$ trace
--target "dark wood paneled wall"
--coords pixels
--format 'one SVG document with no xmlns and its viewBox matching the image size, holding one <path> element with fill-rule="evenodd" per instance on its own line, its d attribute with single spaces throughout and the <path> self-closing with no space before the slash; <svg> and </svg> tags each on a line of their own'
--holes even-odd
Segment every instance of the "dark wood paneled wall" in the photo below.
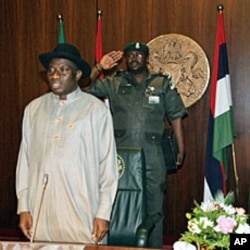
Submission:
<svg viewBox="0 0 250 250">
<path fill-rule="evenodd" d="M 240 205 L 248 208 L 250 164 L 250 150 L 247 143 L 250 139 L 249 125 L 250 113 L 249 67 L 250 63 L 250 23 L 249 19 L 250 5 L 250 0 L 138 0 L 44 0 L 0 0 L 0 57 L 0 72 L 1 76 L 0 89 L 0 113 L 1 117 L 0 128 L 0 227 L 8 227 L 15 228 L 17 224 L 15 188 L 15 171 L 17 156 L 21 135 L 21 121 L 25 105 L 34 98 L 48 91 L 47 85 L 43 79 L 43 69 L 37 59 L 38 54 L 52 49 L 58 42 L 58 29 L 57 14 L 60 13 L 64 16 L 66 41 L 74 44 L 80 49 L 83 56 L 90 64 L 94 63 L 96 23 L 96 13 L 98 8 L 103 10 L 102 28 L 103 32 L 103 49 L 105 53 L 114 49 L 122 49 L 128 42 L 139 40 L 146 43 L 158 36 L 169 33 L 179 33 L 190 37 L 199 43 L 207 55 L 212 67 L 217 20 L 217 5 L 221 3 L 224 7 L 224 13 L 230 71 L 232 86 L 236 133 L 235 145 L 236 149 L 236 159 L 239 176 L 239 189 Z M 167 235 L 178 236 L 186 228 L 185 212 L 190 210 L 193 205 L 193 199 L 202 200 L 207 127 L 208 121 L 210 87 L 203 96 L 196 104 L 189 108 L 189 117 L 184 121 L 187 149 L 187 154 L 183 169 L 176 174 L 167 177 L 167 188 L 165 200 L 165 231 Z M 230 172 L 230 190 L 234 187 L 232 170 Z"/>
</svg>

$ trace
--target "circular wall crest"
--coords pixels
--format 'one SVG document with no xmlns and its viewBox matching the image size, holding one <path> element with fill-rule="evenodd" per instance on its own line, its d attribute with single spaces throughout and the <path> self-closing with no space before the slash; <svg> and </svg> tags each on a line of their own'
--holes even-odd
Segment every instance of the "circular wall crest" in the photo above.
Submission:
<svg viewBox="0 0 250 250">
<path fill-rule="evenodd" d="M 210 74 L 210 66 L 206 55 L 197 42 L 186 36 L 179 34 L 167 34 L 156 37 L 147 44 L 150 50 L 149 61 L 149 71 L 156 73 L 170 74 L 177 89 L 186 107 L 189 107 L 198 101 L 202 97 L 206 90 L 209 82 Z"/>
</svg>

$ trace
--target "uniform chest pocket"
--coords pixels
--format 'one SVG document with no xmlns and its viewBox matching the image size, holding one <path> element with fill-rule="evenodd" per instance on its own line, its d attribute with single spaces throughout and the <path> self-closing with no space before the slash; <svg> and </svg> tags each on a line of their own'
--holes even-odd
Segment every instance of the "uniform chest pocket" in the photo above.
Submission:
<svg viewBox="0 0 250 250">
<path fill-rule="evenodd" d="M 120 86 L 118 90 L 118 95 L 128 95 L 132 93 L 132 86 L 130 85 L 123 85 L 125 86 Z"/>
</svg>

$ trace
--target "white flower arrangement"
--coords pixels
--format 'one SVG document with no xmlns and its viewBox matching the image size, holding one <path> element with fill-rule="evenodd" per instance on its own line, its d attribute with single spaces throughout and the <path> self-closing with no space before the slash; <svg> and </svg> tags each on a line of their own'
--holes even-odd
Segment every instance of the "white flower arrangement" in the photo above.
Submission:
<svg viewBox="0 0 250 250">
<path fill-rule="evenodd" d="M 230 233 L 239 234 L 250 234 L 250 227 L 248 223 L 247 224 L 248 216 L 245 210 L 241 207 L 235 207 L 232 205 L 234 201 L 234 196 L 233 192 L 228 193 L 225 198 L 221 191 L 215 196 L 214 200 L 210 201 L 202 202 L 200 206 L 195 200 L 194 202 L 195 206 L 191 213 L 186 213 L 186 217 L 188 220 L 187 229 L 181 236 L 180 240 L 188 243 L 195 244 L 199 247 L 204 248 L 211 250 L 217 248 L 215 247 L 229 249 L 230 245 Z"/>
</svg>

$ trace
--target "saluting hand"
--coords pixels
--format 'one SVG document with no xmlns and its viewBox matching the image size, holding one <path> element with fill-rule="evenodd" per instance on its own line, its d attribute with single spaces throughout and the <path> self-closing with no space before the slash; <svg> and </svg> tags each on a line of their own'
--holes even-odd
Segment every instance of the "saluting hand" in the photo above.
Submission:
<svg viewBox="0 0 250 250">
<path fill-rule="evenodd" d="M 110 53 L 104 55 L 101 60 L 100 63 L 99 63 L 102 70 L 107 70 L 111 69 L 116 66 L 117 66 L 119 62 L 122 58 L 123 56 L 123 52 L 121 51 L 113 51 L 109 52 Z"/>
</svg>

